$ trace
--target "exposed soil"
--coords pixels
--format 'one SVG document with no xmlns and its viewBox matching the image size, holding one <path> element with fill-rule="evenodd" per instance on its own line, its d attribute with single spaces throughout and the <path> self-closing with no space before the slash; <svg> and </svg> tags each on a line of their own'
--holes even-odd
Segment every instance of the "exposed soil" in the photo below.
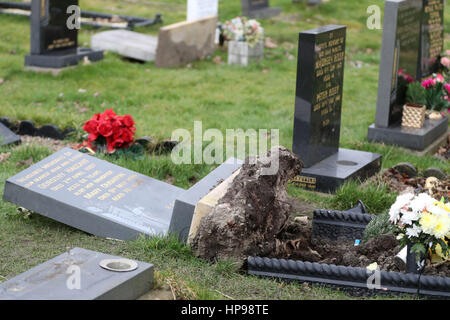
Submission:
<svg viewBox="0 0 450 320">
<path fill-rule="evenodd" d="M 381 270 L 397 272 L 405 272 L 405 265 L 398 264 L 394 258 L 400 252 L 401 247 L 396 239 L 393 235 L 382 235 L 376 238 L 370 240 L 364 245 L 355 246 L 353 241 L 342 239 L 337 241 L 333 241 L 326 239 L 311 238 L 311 228 L 310 224 L 294 223 L 288 226 L 281 235 L 277 243 L 277 248 L 270 258 L 289 259 L 313 262 L 324 264 L 331 264 L 344 266 L 365 268 L 375 262 L 377 263 Z M 425 275 L 429 275 L 445 277 L 450 277 L 450 262 L 444 263 L 440 265 L 431 265 L 428 260 L 424 273 Z"/>
<path fill-rule="evenodd" d="M 436 153 L 435 156 L 442 159 L 446 160 L 450 160 L 450 134 L 448 135 L 447 144 L 445 145 L 440 147 Z"/>
<path fill-rule="evenodd" d="M 412 192 L 417 191 L 421 192 L 425 192 L 428 188 L 427 183 L 427 178 L 420 175 L 412 178 L 409 177 L 405 174 L 400 172 L 393 168 L 389 168 L 380 175 L 373 179 L 376 179 L 387 184 L 390 190 L 398 193 L 402 193 L 407 191 Z M 431 190 L 434 198 L 439 199 L 442 197 L 448 199 L 450 192 L 450 180 L 448 177 L 447 179 L 439 180 L 434 184 Z"/>
</svg>

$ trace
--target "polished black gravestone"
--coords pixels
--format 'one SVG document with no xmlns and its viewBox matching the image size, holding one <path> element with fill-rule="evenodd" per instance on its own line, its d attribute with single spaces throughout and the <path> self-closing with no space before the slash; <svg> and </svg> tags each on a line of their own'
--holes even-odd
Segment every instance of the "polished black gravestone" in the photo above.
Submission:
<svg viewBox="0 0 450 320">
<path fill-rule="evenodd" d="M 0 300 L 136 300 L 151 290 L 154 274 L 154 265 L 126 259 L 80 248 L 75 248 L 32 269 L 12 279 L 0 284 Z M 118 272 L 107 267 L 119 267 Z M 124 269 L 128 265 L 132 268 Z"/>
<path fill-rule="evenodd" d="M 16 144 L 20 144 L 21 142 L 21 140 L 19 136 L 18 136 L 2 123 L 0 123 L 0 145 L 4 146 L 5 145 Z"/>
<path fill-rule="evenodd" d="M 339 148 L 344 70 L 346 30 L 345 26 L 330 25 L 303 32 L 299 36 L 299 45 L 293 146 L 293 152 L 298 155 L 305 165 L 301 175 L 293 180 L 301 186 L 313 190 L 323 192 L 334 192 L 341 184 L 350 179 L 356 179 L 363 180 L 379 171 L 381 164 L 382 155 Z"/>
<path fill-rule="evenodd" d="M 434 120 L 426 119 L 424 127 L 419 129 L 401 127 L 402 108 L 405 103 L 407 84 L 415 80 L 422 81 L 422 71 L 420 67 L 421 45 L 421 24 L 423 13 L 423 0 L 386 0 L 385 5 L 385 13 L 383 25 L 383 37 L 380 66 L 377 103 L 375 124 L 370 126 L 368 132 L 368 140 L 374 142 L 382 142 L 388 144 L 392 144 L 416 150 L 423 150 L 448 131 L 448 119 Z"/>
<path fill-rule="evenodd" d="M 241 0 L 243 15 L 251 18 L 260 19 L 264 19 L 273 17 L 279 15 L 281 12 L 281 8 L 273 8 L 269 6 L 269 0 Z"/>
<path fill-rule="evenodd" d="M 421 77 L 424 78 L 438 71 L 439 62 L 444 48 L 444 0 L 423 0 L 423 12 L 422 16 L 421 39 L 420 63 Z"/>
<path fill-rule="evenodd" d="M 69 7 L 74 5 L 78 6 L 78 0 L 32 0 L 31 12 L 31 47 L 30 54 L 25 57 L 25 66 L 29 69 L 59 69 L 77 64 L 86 57 L 91 61 L 97 61 L 103 59 L 103 51 L 94 51 L 89 48 L 78 48 L 78 30 L 75 28 L 69 29 L 67 22 L 71 19 L 72 11 L 67 12 Z"/>
<path fill-rule="evenodd" d="M 203 198 L 220 180 L 225 179 L 240 167 L 240 163 L 230 162 L 224 163 L 188 191 L 169 184 L 129 170 L 69 148 L 65 148 L 7 180 L 3 196 L 5 200 L 65 224 L 97 236 L 124 240 L 133 240 L 142 234 L 150 236 L 165 236 L 169 234 L 179 234 L 184 230 L 190 228 L 194 208 L 183 206 L 174 209 L 175 202 L 178 198 L 182 203 L 187 193 L 190 198 Z"/>
</svg>

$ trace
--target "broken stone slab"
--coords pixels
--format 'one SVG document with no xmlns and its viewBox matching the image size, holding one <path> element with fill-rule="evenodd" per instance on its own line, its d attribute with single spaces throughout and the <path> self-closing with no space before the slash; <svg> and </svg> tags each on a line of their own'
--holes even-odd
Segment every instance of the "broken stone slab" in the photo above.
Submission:
<svg viewBox="0 0 450 320">
<path fill-rule="evenodd" d="M 185 242 L 187 240 L 193 225 L 198 223 L 196 216 L 196 206 L 212 192 L 217 189 L 217 184 L 224 180 L 227 181 L 236 175 L 236 170 L 238 172 L 243 162 L 234 158 L 230 158 L 230 159 L 211 172 L 210 174 L 193 186 L 175 201 L 172 220 L 169 229 L 173 233 L 179 235 L 179 240 Z M 219 186 L 223 184 L 222 182 Z"/>
<path fill-rule="evenodd" d="M 202 219 L 198 228 L 197 233 L 191 243 L 192 248 L 195 255 L 206 260 L 212 261 L 216 259 L 237 259 L 241 261 L 247 257 L 255 254 L 264 256 L 274 251 L 276 244 L 276 237 L 288 221 L 293 207 L 288 201 L 286 186 L 289 180 L 300 174 L 303 164 L 297 156 L 284 147 L 273 147 L 267 156 L 263 156 L 247 158 L 228 190 L 211 212 Z M 266 169 L 278 162 L 278 170 L 273 174 L 267 174 Z"/>
<path fill-rule="evenodd" d="M 154 272 L 154 265 L 143 262 L 130 260 L 80 248 L 74 248 L 68 252 L 37 266 L 22 274 L 12 279 L 0 284 L 0 300 L 135 300 L 148 292 L 152 287 Z M 111 271 L 100 266 L 101 262 L 109 260 L 108 266 L 119 267 L 122 271 Z M 136 267 L 137 263 L 137 268 L 126 273 L 123 268 L 127 266 Z"/>
<path fill-rule="evenodd" d="M 2 123 L 0 123 L 0 145 L 4 146 L 7 145 L 13 144 L 17 144 L 21 143 L 21 140 L 19 136 L 18 136 Z"/>
<path fill-rule="evenodd" d="M 155 66 L 159 68 L 174 67 L 180 66 L 194 61 L 203 59 L 213 54 L 215 47 L 215 41 L 216 29 L 218 18 L 216 15 L 207 17 L 191 21 L 186 21 L 174 24 L 164 27 L 159 30 L 158 43 L 156 54 Z"/>
<path fill-rule="evenodd" d="M 113 52 L 128 58 L 130 58 L 141 61 L 153 61 L 155 60 L 158 43 L 158 39 L 157 37 L 127 30 L 113 30 L 111 31 L 106 31 L 95 34 L 91 39 L 91 47 L 95 50 L 101 50 Z"/>
<path fill-rule="evenodd" d="M 230 187 L 235 177 L 240 173 L 240 169 L 239 169 L 224 181 L 212 190 L 196 204 L 194 214 L 190 228 L 189 232 L 188 243 L 191 243 L 197 234 L 198 229 L 202 218 L 209 214 L 214 208 L 222 197 L 226 194 Z"/>
</svg>

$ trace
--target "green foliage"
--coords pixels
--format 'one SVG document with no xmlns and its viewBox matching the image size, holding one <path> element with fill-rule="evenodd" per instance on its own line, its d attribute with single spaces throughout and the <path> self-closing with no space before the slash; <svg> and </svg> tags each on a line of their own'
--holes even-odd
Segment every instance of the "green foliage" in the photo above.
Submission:
<svg viewBox="0 0 450 320">
<path fill-rule="evenodd" d="M 416 255 L 416 260 L 419 261 L 427 254 L 427 249 L 425 245 L 422 243 L 421 242 L 414 244 L 411 248 L 411 253 L 415 253 Z"/>
<path fill-rule="evenodd" d="M 425 94 L 427 109 L 433 110 L 439 112 L 447 109 L 450 105 L 449 101 L 444 98 L 444 93 L 445 89 L 444 87 L 444 83 L 438 82 L 437 82 L 435 86 L 435 87 L 428 89 L 425 90 Z"/>
<path fill-rule="evenodd" d="M 427 105 L 426 90 L 421 84 L 422 83 L 415 81 L 417 82 L 410 83 L 408 86 L 406 97 L 406 102 L 419 104 L 422 105 Z"/>
<path fill-rule="evenodd" d="M 367 226 L 364 235 L 363 239 L 363 243 L 365 243 L 371 239 L 376 238 L 381 235 L 386 234 L 392 234 L 394 229 L 394 228 L 390 221 L 389 220 L 389 214 L 388 212 L 384 212 L 371 220 L 371 221 Z"/>
<path fill-rule="evenodd" d="M 191 259 L 193 258 L 190 247 L 183 243 L 179 241 L 177 236 L 172 234 L 167 236 L 161 237 L 150 237 L 141 236 L 135 243 L 136 246 L 142 249 L 147 252 L 155 250 L 160 252 L 164 255 L 178 258 Z"/>
<path fill-rule="evenodd" d="M 363 186 L 359 183 L 355 181 L 351 181 L 346 183 L 337 190 L 335 197 L 331 198 L 329 201 L 330 208 L 338 210 L 346 210 L 355 206 L 358 202 L 358 200 L 362 200 L 371 214 L 379 214 L 389 209 L 391 205 L 395 202 L 396 194 L 388 190 L 387 186 L 370 182 Z"/>
</svg>

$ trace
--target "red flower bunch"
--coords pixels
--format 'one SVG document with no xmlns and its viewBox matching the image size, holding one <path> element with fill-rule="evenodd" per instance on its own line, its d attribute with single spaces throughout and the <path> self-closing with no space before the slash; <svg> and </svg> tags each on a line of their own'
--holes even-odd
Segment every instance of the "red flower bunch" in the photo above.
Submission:
<svg viewBox="0 0 450 320">
<path fill-rule="evenodd" d="M 90 120 L 85 122 L 83 129 L 89 133 L 87 144 L 88 147 L 95 149 L 93 146 L 93 142 L 102 143 L 106 142 L 108 152 L 110 152 L 120 148 L 127 148 L 133 141 L 136 128 L 134 127 L 135 123 L 130 115 L 118 116 L 112 109 L 108 110 L 101 114 L 95 114 Z"/>
</svg>

